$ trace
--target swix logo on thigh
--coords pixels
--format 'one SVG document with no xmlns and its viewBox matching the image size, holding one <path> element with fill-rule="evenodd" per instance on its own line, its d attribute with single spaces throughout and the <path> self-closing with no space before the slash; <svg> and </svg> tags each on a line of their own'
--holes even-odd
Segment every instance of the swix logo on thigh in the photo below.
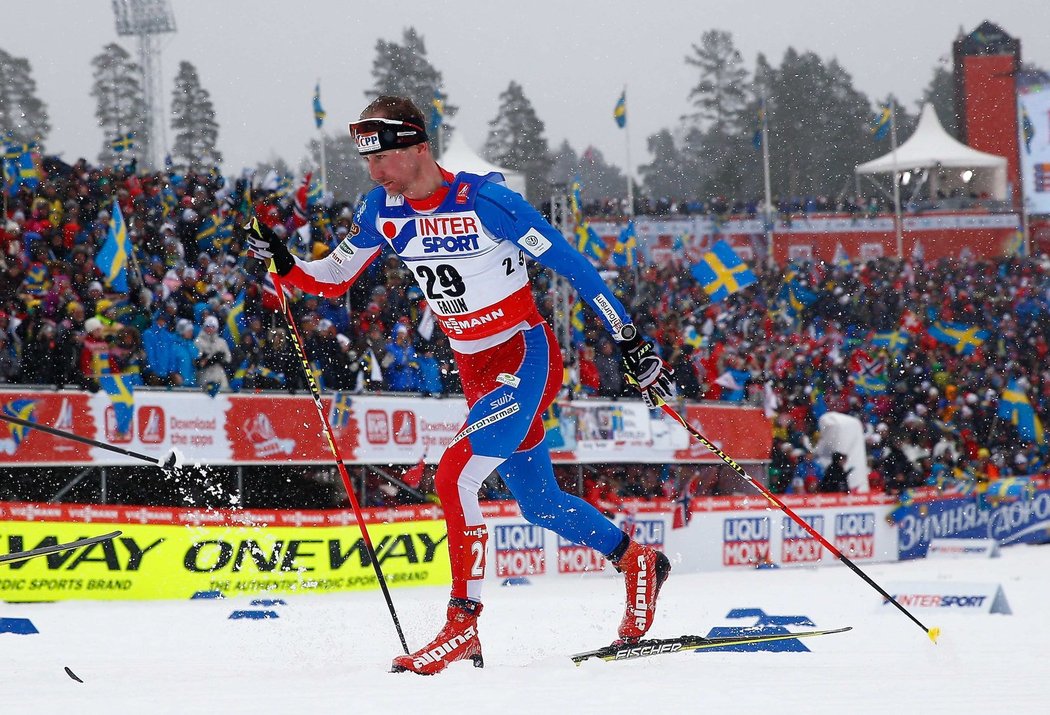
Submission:
<svg viewBox="0 0 1050 715">
<path fill-rule="evenodd" d="M 573 573 L 596 572 L 604 570 L 607 562 L 600 553 L 589 547 L 580 545 L 558 536 L 558 573 Z"/>
<path fill-rule="evenodd" d="M 875 525 L 875 514 L 871 512 L 861 512 L 835 515 L 835 546 L 845 555 L 851 558 L 870 558 L 874 556 Z"/>
<path fill-rule="evenodd" d="M 789 517 L 783 517 L 782 532 L 782 563 L 812 563 L 821 561 L 823 551 L 821 543 L 806 530 Z M 824 515 L 812 515 L 800 517 L 818 533 L 822 533 L 824 526 Z"/>
<path fill-rule="evenodd" d="M 750 566 L 770 561 L 770 521 L 768 517 L 747 517 L 745 518 L 725 518 L 723 526 L 723 566 L 734 566 L 739 565 Z"/>
<path fill-rule="evenodd" d="M 496 565 L 496 576 L 501 577 L 521 576 L 545 573 L 545 557 L 544 553 L 545 539 L 544 528 L 534 525 L 523 524 L 519 525 L 494 526 Z"/>
</svg>

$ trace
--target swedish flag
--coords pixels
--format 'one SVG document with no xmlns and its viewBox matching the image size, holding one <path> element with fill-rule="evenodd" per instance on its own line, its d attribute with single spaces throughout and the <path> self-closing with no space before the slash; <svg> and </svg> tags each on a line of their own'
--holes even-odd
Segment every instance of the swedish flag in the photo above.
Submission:
<svg viewBox="0 0 1050 715">
<path fill-rule="evenodd" d="M 756 276 L 725 241 L 719 241 L 713 245 L 711 251 L 703 255 L 701 262 L 693 266 L 691 272 L 703 288 L 713 302 L 724 300 L 730 295 L 756 282 Z"/>
<path fill-rule="evenodd" d="M 35 296 L 41 296 L 50 288 L 49 270 L 46 264 L 38 262 L 34 262 L 28 268 L 25 273 L 24 284 L 26 292 Z"/>
<path fill-rule="evenodd" d="M 585 319 L 582 301 L 575 302 L 570 315 L 570 323 L 573 335 L 573 341 L 577 346 L 582 345 L 585 341 Z"/>
<path fill-rule="evenodd" d="M 226 328 L 229 336 L 228 340 L 233 347 L 239 344 L 242 336 L 246 331 L 248 326 L 248 318 L 245 314 L 245 289 L 243 287 L 240 292 L 229 309 L 226 320 Z"/>
<path fill-rule="evenodd" d="M 134 148 L 134 132 L 128 132 L 118 136 L 110 142 L 112 151 L 116 153 L 122 153 L 126 151 L 129 151 Z"/>
<path fill-rule="evenodd" d="M 102 388 L 109 396 L 113 406 L 117 432 L 123 436 L 129 434 L 134 414 L 134 387 L 142 384 L 140 375 L 136 374 L 116 375 L 103 375 L 99 377 L 99 382 Z"/>
<path fill-rule="evenodd" d="M 1044 430 L 1041 421 L 1035 412 L 1025 393 L 1019 389 L 1016 380 L 1011 379 L 1007 387 L 1000 395 L 998 409 L 998 418 L 1010 421 L 1017 429 L 1019 436 L 1025 441 L 1043 445 L 1046 441 Z"/>
<path fill-rule="evenodd" d="M 970 355 L 990 337 L 990 331 L 980 329 L 975 326 L 969 326 L 962 324 L 940 321 L 935 321 L 928 329 L 929 334 L 936 340 L 953 347 L 957 353 L 966 356 Z"/>
<path fill-rule="evenodd" d="M 442 125 L 445 114 L 445 108 L 444 104 L 445 96 L 436 88 L 431 102 L 430 115 L 428 130 L 428 134 L 435 136 Z"/>
<path fill-rule="evenodd" d="M 36 422 L 34 414 L 36 407 L 36 401 L 28 399 L 15 399 L 4 404 L 3 408 L 3 412 L 10 416 L 19 418 L 25 421 Z M 17 425 L 12 423 L 9 425 L 11 437 L 16 448 L 18 447 L 28 434 L 31 428 L 21 425 Z"/>
<path fill-rule="evenodd" d="M 695 349 L 702 347 L 704 339 L 702 335 L 698 333 L 694 325 L 690 324 L 686 328 L 683 334 L 683 341 L 688 345 Z"/>
<path fill-rule="evenodd" d="M 168 217 L 178 204 L 178 200 L 177 196 L 170 185 L 165 185 L 161 191 L 161 197 L 162 215 L 166 220 Z"/>
<path fill-rule="evenodd" d="M 577 239 L 577 250 L 585 256 L 591 257 L 600 263 L 605 261 L 605 246 L 601 239 L 586 221 L 577 225 L 575 231 Z"/>
<path fill-rule="evenodd" d="M 579 177 L 575 177 L 570 188 L 570 208 L 575 219 L 578 224 L 582 222 L 582 217 L 583 213 L 582 186 Z"/>
<path fill-rule="evenodd" d="M 633 220 L 630 220 L 626 226 L 619 235 L 613 251 L 612 260 L 613 264 L 620 267 L 625 267 L 634 266 L 637 262 L 637 237 Z"/>
<path fill-rule="evenodd" d="M 320 181 L 316 178 L 311 178 L 307 194 L 307 206 L 312 207 L 319 203 L 323 197 L 323 191 Z"/>
<path fill-rule="evenodd" d="M 890 352 L 895 353 L 902 352 L 908 345 L 910 341 L 907 335 L 904 331 L 897 330 L 887 332 L 875 333 L 870 341 L 871 345 L 885 349 Z"/>
<path fill-rule="evenodd" d="M 126 227 L 118 202 L 114 200 L 107 238 L 97 256 L 96 263 L 103 274 L 103 282 L 116 292 L 124 293 L 128 292 L 127 273 L 128 257 L 131 251 L 131 246 Z"/>
<path fill-rule="evenodd" d="M 9 195 L 14 196 L 23 185 L 33 192 L 39 186 L 40 176 L 32 153 L 29 148 L 33 145 L 6 145 L 4 155 L 4 165 L 5 181 Z M 24 150 L 12 156 L 8 156 L 10 151 Z"/>
<path fill-rule="evenodd" d="M 1031 120 L 1024 106 L 1022 104 L 1022 133 L 1026 154 L 1031 154 L 1031 144 L 1036 134 L 1034 125 Z"/>
<path fill-rule="evenodd" d="M 619 128 L 625 128 L 627 120 L 626 99 L 626 89 L 624 89 L 614 107 L 613 116 L 614 120 Z"/>
<path fill-rule="evenodd" d="M 351 410 L 352 400 L 349 392 L 336 392 L 333 396 L 331 411 L 330 422 L 331 426 L 337 430 L 345 428 L 349 423 L 351 415 Z"/>
<path fill-rule="evenodd" d="M 322 128 L 324 121 L 326 117 L 326 113 L 322 106 L 320 96 L 320 87 L 319 82 L 315 86 L 315 92 L 313 98 L 313 112 L 316 126 L 318 129 Z"/>
<path fill-rule="evenodd" d="M 246 357 L 238 368 L 234 372 L 232 379 L 230 381 L 231 390 L 238 393 L 243 387 L 244 382 L 248 375 L 250 368 L 250 359 Z"/>
<path fill-rule="evenodd" d="M 549 449 L 560 449 L 565 447 L 565 440 L 560 428 L 560 409 L 556 402 L 551 404 L 542 416 L 543 424 L 546 432 L 545 439 L 546 444 Z"/>
<path fill-rule="evenodd" d="M 891 127 L 892 115 L 891 107 L 888 105 L 880 105 L 879 111 L 875 115 L 870 131 L 874 140 L 878 141 L 884 139 L 890 131 Z"/>
</svg>

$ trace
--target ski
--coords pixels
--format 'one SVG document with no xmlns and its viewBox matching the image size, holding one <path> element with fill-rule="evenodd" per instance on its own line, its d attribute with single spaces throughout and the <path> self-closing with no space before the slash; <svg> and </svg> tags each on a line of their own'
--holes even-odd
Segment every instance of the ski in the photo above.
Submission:
<svg viewBox="0 0 1050 715">
<path fill-rule="evenodd" d="M 673 653 L 709 649 L 718 647 L 750 644 L 819 636 L 847 632 L 853 627 L 841 627 L 843 628 L 807 631 L 794 633 L 756 633 L 752 635 L 722 636 L 711 637 L 687 635 L 662 639 L 649 639 L 627 644 L 613 644 L 594 650 L 580 653 L 570 656 L 576 666 L 588 659 L 596 658 L 606 661 L 619 661 Z"/>
<path fill-rule="evenodd" d="M 121 535 L 122 531 L 115 531 L 105 534 L 48 546 L 42 546 L 34 549 L 6 554 L 0 554 L 0 563 L 22 561 L 54 553 L 92 545 L 113 539 Z"/>
</svg>

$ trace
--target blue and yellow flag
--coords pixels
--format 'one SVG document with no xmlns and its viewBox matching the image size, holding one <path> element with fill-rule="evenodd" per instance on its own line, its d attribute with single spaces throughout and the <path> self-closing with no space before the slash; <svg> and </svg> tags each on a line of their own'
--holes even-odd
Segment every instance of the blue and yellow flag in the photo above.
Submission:
<svg viewBox="0 0 1050 715">
<path fill-rule="evenodd" d="M 580 301 L 576 301 L 573 306 L 570 317 L 570 323 L 573 335 L 573 341 L 576 346 L 581 346 L 585 341 L 585 318 L 583 310 L 583 303 Z"/>
<path fill-rule="evenodd" d="M 167 184 L 162 188 L 160 197 L 161 199 L 162 215 L 166 220 L 178 204 L 178 198 L 171 186 Z"/>
<path fill-rule="evenodd" d="M 570 188 L 570 194 L 569 199 L 570 205 L 570 209 L 577 224 L 583 222 L 583 210 L 582 185 L 578 176 L 573 179 Z"/>
<path fill-rule="evenodd" d="M 134 140 L 134 132 L 128 132 L 118 136 L 110 142 L 112 151 L 116 153 L 121 153 L 132 150 L 135 145 Z"/>
<path fill-rule="evenodd" d="M 319 80 L 315 87 L 315 91 L 312 104 L 314 117 L 316 126 L 318 129 L 322 128 L 324 121 L 326 117 L 326 113 L 321 104 L 320 91 Z"/>
<path fill-rule="evenodd" d="M 712 302 L 720 301 L 748 286 L 756 282 L 757 278 L 746 263 L 742 261 L 729 244 L 724 241 L 719 241 L 714 244 L 709 252 L 703 255 L 701 262 L 693 266 L 691 270 L 692 274 L 701 285 Z"/>
<path fill-rule="evenodd" d="M 99 375 L 99 382 L 102 388 L 109 396 L 113 407 L 117 432 L 122 435 L 129 435 L 134 415 L 134 387 L 142 384 L 141 376 L 136 374 Z"/>
<path fill-rule="evenodd" d="M 612 261 L 615 266 L 622 267 L 627 267 L 634 266 L 637 262 L 637 237 L 633 220 L 631 219 L 619 235 L 613 251 Z"/>
<path fill-rule="evenodd" d="M 233 376 L 230 381 L 230 387 L 233 392 L 238 392 L 243 388 L 244 382 L 248 375 L 250 368 L 250 359 L 246 356 L 241 364 L 234 372 Z"/>
<path fill-rule="evenodd" d="M 103 282 L 111 289 L 116 292 L 127 293 L 128 289 L 127 276 L 127 264 L 131 250 L 131 246 L 126 227 L 118 202 L 114 201 L 112 205 L 112 211 L 107 238 L 97 256 L 96 263 L 103 275 Z"/>
<path fill-rule="evenodd" d="M 627 120 L 626 99 L 626 89 L 624 89 L 616 103 L 613 113 L 614 120 L 619 128 L 625 128 Z"/>
<path fill-rule="evenodd" d="M 436 136 L 438 131 L 443 124 L 443 120 L 445 115 L 445 108 L 444 104 L 445 96 L 436 88 L 431 103 L 428 130 L 428 134 L 432 136 Z"/>
<path fill-rule="evenodd" d="M 904 331 L 900 330 L 875 333 L 870 341 L 871 345 L 877 347 L 882 348 L 892 353 L 898 353 L 902 352 L 906 349 L 910 342 L 908 334 Z"/>
<path fill-rule="evenodd" d="M 29 399 L 15 399 L 4 404 L 3 411 L 6 415 L 19 418 L 25 421 L 33 422 L 37 421 L 34 414 L 37 402 Z M 31 428 L 13 423 L 9 423 L 10 433 L 16 449 L 29 433 Z"/>
<path fill-rule="evenodd" d="M 967 325 L 942 321 L 936 321 L 928 327 L 929 335 L 938 341 L 953 347 L 957 353 L 966 356 L 970 355 L 990 337 L 990 331 Z"/>
<path fill-rule="evenodd" d="M 878 395 L 886 392 L 888 388 L 888 377 L 885 362 L 877 359 L 869 361 L 862 360 L 858 362 L 856 370 L 852 375 L 855 390 L 858 395 Z"/>
<path fill-rule="evenodd" d="M 1036 133 L 1035 128 L 1024 106 L 1022 104 L 1022 133 L 1026 154 L 1031 154 L 1031 145 Z"/>
<path fill-rule="evenodd" d="M 23 281 L 23 285 L 27 293 L 39 297 L 46 293 L 50 286 L 50 276 L 48 266 L 41 262 L 33 262 L 27 269 Z"/>
<path fill-rule="evenodd" d="M 1038 444 L 1044 444 L 1046 440 L 1044 430 L 1041 421 L 1035 412 L 1025 393 L 1019 389 L 1015 379 L 1011 379 L 1000 395 L 998 407 L 998 415 L 1000 419 L 1007 420 L 1015 426 L 1022 440 Z"/>
<path fill-rule="evenodd" d="M 337 430 L 344 429 L 349 423 L 351 416 L 351 409 L 352 401 L 350 393 L 341 391 L 334 393 L 332 401 L 331 410 L 329 421 L 332 427 Z"/>
<path fill-rule="evenodd" d="M 39 187 L 40 175 L 32 151 L 28 148 L 36 145 L 6 145 L 4 153 L 4 170 L 6 187 L 9 195 L 14 196 L 23 185 L 33 192 Z M 22 151 L 9 157 L 9 152 L 15 152 L 22 149 Z"/>
<path fill-rule="evenodd" d="M 688 345 L 695 349 L 698 349 L 703 346 L 704 338 L 696 329 L 695 325 L 690 324 L 685 329 L 683 333 L 683 341 Z"/>
<path fill-rule="evenodd" d="M 752 146 L 755 151 L 761 151 L 763 143 L 763 131 L 765 126 L 766 116 L 766 105 L 764 97 L 760 103 L 757 114 L 758 124 L 757 128 L 753 134 L 752 139 Z"/>
<path fill-rule="evenodd" d="M 594 259 L 600 263 L 604 262 L 606 253 L 605 246 L 601 239 L 586 221 L 577 225 L 575 230 L 577 241 L 577 250 L 583 255 Z"/>
<path fill-rule="evenodd" d="M 226 318 L 226 331 L 228 334 L 227 340 L 232 348 L 240 343 L 241 337 L 247 330 L 248 326 L 248 317 L 245 313 L 245 293 L 246 289 L 242 288 L 240 292 L 232 304 Z"/>
<path fill-rule="evenodd" d="M 554 401 L 542 415 L 543 424 L 546 432 L 545 439 L 546 445 L 548 449 L 560 449 L 565 447 L 565 440 L 560 428 L 560 407 Z"/>
<path fill-rule="evenodd" d="M 880 105 L 879 109 L 874 118 L 870 130 L 874 140 L 878 141 L 884 139 L 889 133 L 891 128 L 892 112 L 890 105 Z"/>
</svg>

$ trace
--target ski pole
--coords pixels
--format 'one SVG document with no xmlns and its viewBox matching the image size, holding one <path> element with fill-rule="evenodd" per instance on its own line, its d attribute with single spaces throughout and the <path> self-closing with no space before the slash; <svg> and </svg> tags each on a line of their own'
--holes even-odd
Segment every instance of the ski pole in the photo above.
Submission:
<svg viewBox="0 0 1050 715">
<path fill-rule="evenodd" d="M 661 409 L 668 415 L 680 424 L 706 448 L 731 468 L 742 478 L 756 488 L 772 504 L 776 506 L 823 545 L 831 553 L 846 565 L 925 632 L 932 642 L 936 643 L 941 630 L 937 627 L 928 628 L 844 554 L 767 488 L 747 474 L 743 468 L 699 432 L 666 403 L 661 401 Z"/>
<path fill-rule="evenodd" d="M 271 276 L 282 310 L 282 314 L 287 325 L 307 380 L 317 413 L 322 423 L 329 447 L 333 455 L 361 532 L 366 551 L 371 561 L 397 633 L 405 653 L 410 652 L 374 547 L 335 438 L 333 430 L 321 403 L 321 394 L 310 367 L 300 335 L 277 273 L 272 271 Z"/>
<path fill-rule="evenodd" d="M 69 440 L 78 442 L 141 460 L 158 466 L 163 469 L 168 470 L 176 468 L 177 455 L 173 450 L 161 459 L 65 431 L 49 426 L 29 421 L 0 412 L 0 420 L 43 432 Z"/>
</svg>

